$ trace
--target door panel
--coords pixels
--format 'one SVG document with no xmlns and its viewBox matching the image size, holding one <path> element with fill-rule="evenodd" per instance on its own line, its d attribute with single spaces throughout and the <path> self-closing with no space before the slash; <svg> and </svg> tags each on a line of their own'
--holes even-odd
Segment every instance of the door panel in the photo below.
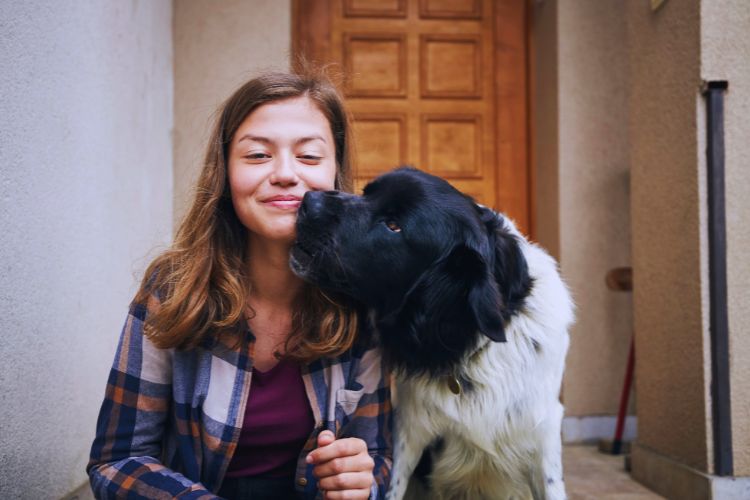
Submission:
<svg viewBox="0 0 750 500">
<path fill-rule="evenodd" d="M 358 176 L 365 178 L 372 178 L 382 171 L 384 165 L 399 165 L 408 163 L 407 116 L 402 113 L 358 113 L 353 126 L 356 139 L 357 170 Z"/>
<path fill-rule="evenodd" d="M 509 213 L 526 232 L 530 231 L 528 147 L 526 2 L 522 0 L 328 0 L 310 2 L 296 0 L 293 8 L 294 24 L 293 50 L 319 63 L 337 63 L 345 71 L 343 89 L 353 116 L 358 190 L 374 177 L 398 165 L 410 164 L 444 178 L 485 205 L 495 207 Z"/>
</svg>

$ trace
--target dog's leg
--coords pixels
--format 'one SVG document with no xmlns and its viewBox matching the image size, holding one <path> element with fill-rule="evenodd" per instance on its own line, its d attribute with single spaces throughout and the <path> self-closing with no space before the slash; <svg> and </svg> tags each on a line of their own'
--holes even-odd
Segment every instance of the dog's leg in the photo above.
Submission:
<svg viewBox="0 0 750 500">
<path fill-rule="evenodd" d="M 396 447 L 394 457 L 394 463 L 392 473 L 391 486 L 386 497 L 387 500 L 402 500 L 406 492 L 409 481 L 416 467 L 425 448 L 429 445 L 431 438 L 429 434 L 418 429 L 414 429 L 407 424 L 402 422 L 402 426 L 401 430 L 397 431 L 396 440 Z"/>
<path fill-rule="evenodd" d="M 563 413 L 563 406 L 558 402 L 553 408 L 548 418 L 538 426 L 540 443 L 534 466 L 530 472 L 530 484 L 534 500 L 565 500 L 567 496 L 565 490 L 563 475 L 562 458 L 561 425 Z"/>
</svg>

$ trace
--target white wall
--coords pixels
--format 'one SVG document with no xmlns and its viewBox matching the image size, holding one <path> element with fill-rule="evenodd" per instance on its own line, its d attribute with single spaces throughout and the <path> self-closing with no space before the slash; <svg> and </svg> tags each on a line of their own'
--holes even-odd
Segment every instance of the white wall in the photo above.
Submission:
<svg viewBox="0 0 750 500">
<path fill-rule="evenodd" d="M 135 284 L 136 276 L 156 245 L 167 243 L 172 229 L 172 148 L 173 98 L 171 5 L 169 0 L 150 1 L 122 0 L 107 2 L 83 1 L 42 1 L 2 2 L 0 15 L 0 260 L 0 498 L 59 498 L 85 481 L 84 469 L 115 345 Z"/>
</svg>

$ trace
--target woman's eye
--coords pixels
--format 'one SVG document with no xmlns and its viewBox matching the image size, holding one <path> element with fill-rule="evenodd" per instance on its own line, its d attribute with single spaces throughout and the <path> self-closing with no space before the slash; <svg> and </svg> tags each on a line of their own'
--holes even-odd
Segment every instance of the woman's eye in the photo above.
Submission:
<svg viewBox="0 0 750 500">
<path fill-rule="evenodd" d="M 322 160 L 322 157 L 320 156 L 309 154 L 305 154 L 307 155 L 301 155 L 297 157 L 300 159 L 306 162 L 318 162 Z"/>
<path fill-rule="evenodd" d="M 260 160 L 270 158 L 270 155 L 266 153 L 250 153 L 246 155 L 245 154 L 245 158 L 251 160 Z"/>
<path fill-rule="evenodd" d="M 401 227 L 398 224 L 398 223 L 392 220 L 388 220 L 384 222 L 386 223 L 385 224 L 390 231 L 395 232 L 397 233 L 402 231 Z"/>
</svg>

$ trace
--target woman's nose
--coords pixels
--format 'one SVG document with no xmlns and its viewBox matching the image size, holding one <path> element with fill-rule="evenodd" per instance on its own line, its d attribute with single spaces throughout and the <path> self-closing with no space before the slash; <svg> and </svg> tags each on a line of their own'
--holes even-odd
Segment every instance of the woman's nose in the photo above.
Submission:
<svg viewBox="0 0 750 500">
<path fill-rule="evenodd" d="M 292 185 L 299 182 L 293 155 L 282 154 L 277 156 L 276 160 L 274 164 L 274 169 L 269 180 L 273 184 L 288 185 Z"/>
</svg>

